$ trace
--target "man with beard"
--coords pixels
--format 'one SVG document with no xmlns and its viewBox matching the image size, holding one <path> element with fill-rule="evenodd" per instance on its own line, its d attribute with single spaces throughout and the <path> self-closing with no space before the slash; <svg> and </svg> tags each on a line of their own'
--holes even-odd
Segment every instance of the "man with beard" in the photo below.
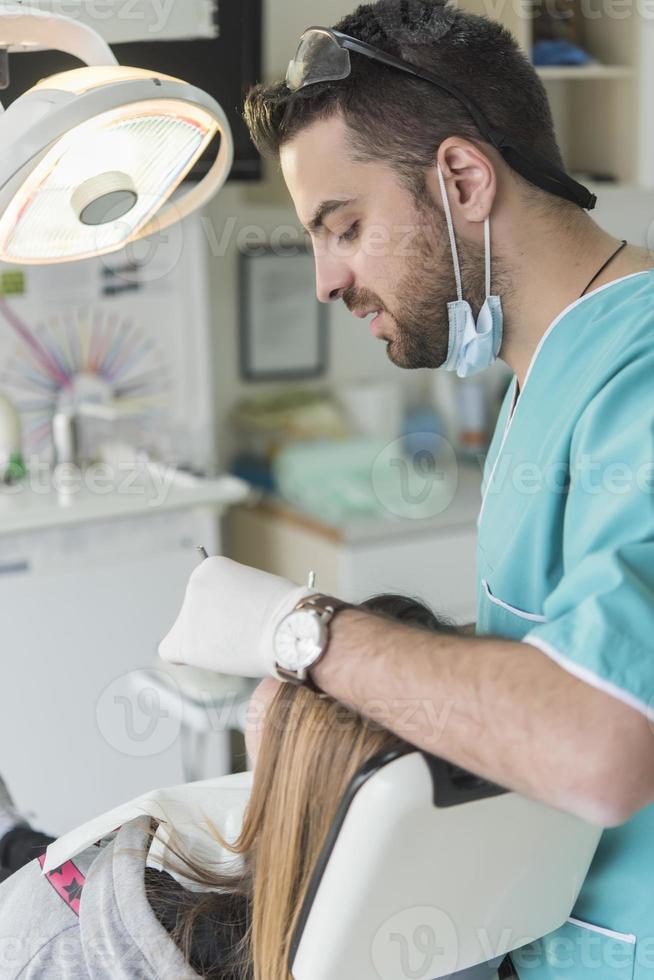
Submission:
<svg viewBox="0 0 654 980">
<path fill-rule="evenodd" d="M 487 461 L 479 528 L 477 635 L 435 637 L 386 621 L 223 558 L 206 560 L 191 577 L 181 614 L 159 650 L 162 658 L 235 674 L 271 675 L 317 688 L 365 715 L 383 712 L 383 723 L 414 745 L 504 786 L 607 828 L 569 923 L 511 958 L 521 980 L 581 980 L 594 965 L 597 977 L 654 978 L 650 933 L 654 915 L 654 759 L 651 723 L 654 718 L 654 277 L 649 252 L 608 236 L 590 217 L 595 197 L 564 171 L 543 86 L 511 36 L 496 24 L 432 0 L 380 0 L 346 17 L 335 27 L 305 31 L 284 82 L 254 88 L 246 102 L 246 120 L 261 152 L 279 161 L 297 212 L 314 245 L 318 297 L 325 302 L 341 300 L 358 316 L 374 315 L 370 330 L 386 343 L 389 358 L 401 368 L 442 367 L 466 378 L 501 357 L 514 372 Z"/>
</svg>

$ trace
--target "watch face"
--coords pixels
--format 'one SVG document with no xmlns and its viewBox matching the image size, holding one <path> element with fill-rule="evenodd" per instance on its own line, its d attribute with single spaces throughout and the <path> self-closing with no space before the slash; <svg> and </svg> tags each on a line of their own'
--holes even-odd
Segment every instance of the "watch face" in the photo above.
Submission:
<svg viewBox="0 0 654 980">
<path fill-rule="evenodd" d="M 297 670 L 311 665 L 323 650 L 326 638 L 326 630 L 322 622 L 316 614 L 305 610 L 299 610 L 292 613 L 283 620 L 277 629 L 274 644 L 277 661 L 284 667 L 290 670 Z"/>
</svg>

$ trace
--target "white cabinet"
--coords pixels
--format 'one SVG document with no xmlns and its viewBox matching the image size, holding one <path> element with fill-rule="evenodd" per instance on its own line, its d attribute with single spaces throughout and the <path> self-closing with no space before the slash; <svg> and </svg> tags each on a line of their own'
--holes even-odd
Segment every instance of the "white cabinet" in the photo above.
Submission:
<svg viewBox="0 0 654 980">
<path fill-rule="evenodd" d="M 437 613 L 463 623 L 473 622 L 476 617 L 475 565 L 476 561 L 476 528 L 471 526 L 413 534 L 397 539 L 348 545 L 341 550 L 340 572 L 343 594 L 355 601 L 360 601 L 373 594 L 383 592 L 400 592 L 426 601 Z"/>
<path fill-rule="evenodd" d="M 379 592 L 394 592 L 411 595 L 430 604 L 434 611 L 465 624 L 476 619 L 476 511 L 460 507 L 450 521 L 445 514 L 439 521 L 391 523 L 385 530 L 377 528 L 374 534 L 367 532 L 365 525 L 338 530 L 277 503 L 266 501 L 253 508 L 237 507 L 227 516 L 225 528 L 225 552 L 236 560 L 289 578 L 299 583 L 307 581 L 309 570 L 316 570 L 318 590 L 357 602 Z"/>
<path fill-rule="evenodd" d="M 196 545 L 204 544 L 212 553 L 219 550 L 215 510 L 210 507 L 137 516 L 0 536 L 0 744 L 2 748 L 0 768 L 19 806 L 30 814 L 36 827 L 57 835 L 149 789 L 182 782 L 179 721 L 162 709 L 153 691 L 136 697 L 129 684 L 129 673 L 157 662 L 157 643 L 169 629 L 181 604 L 187 579 L 198 560 Z"/>
</svg>

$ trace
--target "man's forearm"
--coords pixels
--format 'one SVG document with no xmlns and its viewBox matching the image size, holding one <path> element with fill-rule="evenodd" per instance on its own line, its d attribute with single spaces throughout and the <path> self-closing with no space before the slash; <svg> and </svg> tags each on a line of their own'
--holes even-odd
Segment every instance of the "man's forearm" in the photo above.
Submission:
<svg viewBox="0 0 654 980">
<path fill-rule="evenodd" d="M 335 617 L 328 655 L 311 672 L 318 685 L 333 697 L 384 725 L 411 743 L 501 785 L 604 825 L 624 820 L 618 804 L 633 790 L 627 780 L 640 778 L 624 773 L 625 765 L 616 767 L 616 745 L 624 735 L 624 745 L 641 722 L 632 709 L 570 675 L 531 645 L 500 639 L 435 634 L 357 610 L 347 610 Z"/>
</svg>

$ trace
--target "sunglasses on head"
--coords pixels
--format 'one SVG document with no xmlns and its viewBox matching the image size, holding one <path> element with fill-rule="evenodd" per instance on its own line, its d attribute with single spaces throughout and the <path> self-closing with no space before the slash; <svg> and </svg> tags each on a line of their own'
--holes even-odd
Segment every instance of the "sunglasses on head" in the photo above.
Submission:
<svg viewBox="0 0 654 980">
<path fill-rule="evenodd" d="M 351 52 L 361 55 L 386 66 L 403 72 L 413 77 L 430 83 L 457 100 L 468 112 L 480 133 L 502 156 L 508 166 L 528 181 L 544 190 L 574 203 L 587 210 L 594 209 L 597 197 L 563 171 L 536 155 L 525 156 L 512 141 L 496 130 L 476 104 L 458 89 L 445 80 L 402 59 L 397 58 L 367 43 L 332 29 L 321 27 L 310 27 L 302 34 L 295 57 L 289 62 L 285 85 L 294 93 L 313 84 L 343 80 L 351 74 Z"/>
</svg>

